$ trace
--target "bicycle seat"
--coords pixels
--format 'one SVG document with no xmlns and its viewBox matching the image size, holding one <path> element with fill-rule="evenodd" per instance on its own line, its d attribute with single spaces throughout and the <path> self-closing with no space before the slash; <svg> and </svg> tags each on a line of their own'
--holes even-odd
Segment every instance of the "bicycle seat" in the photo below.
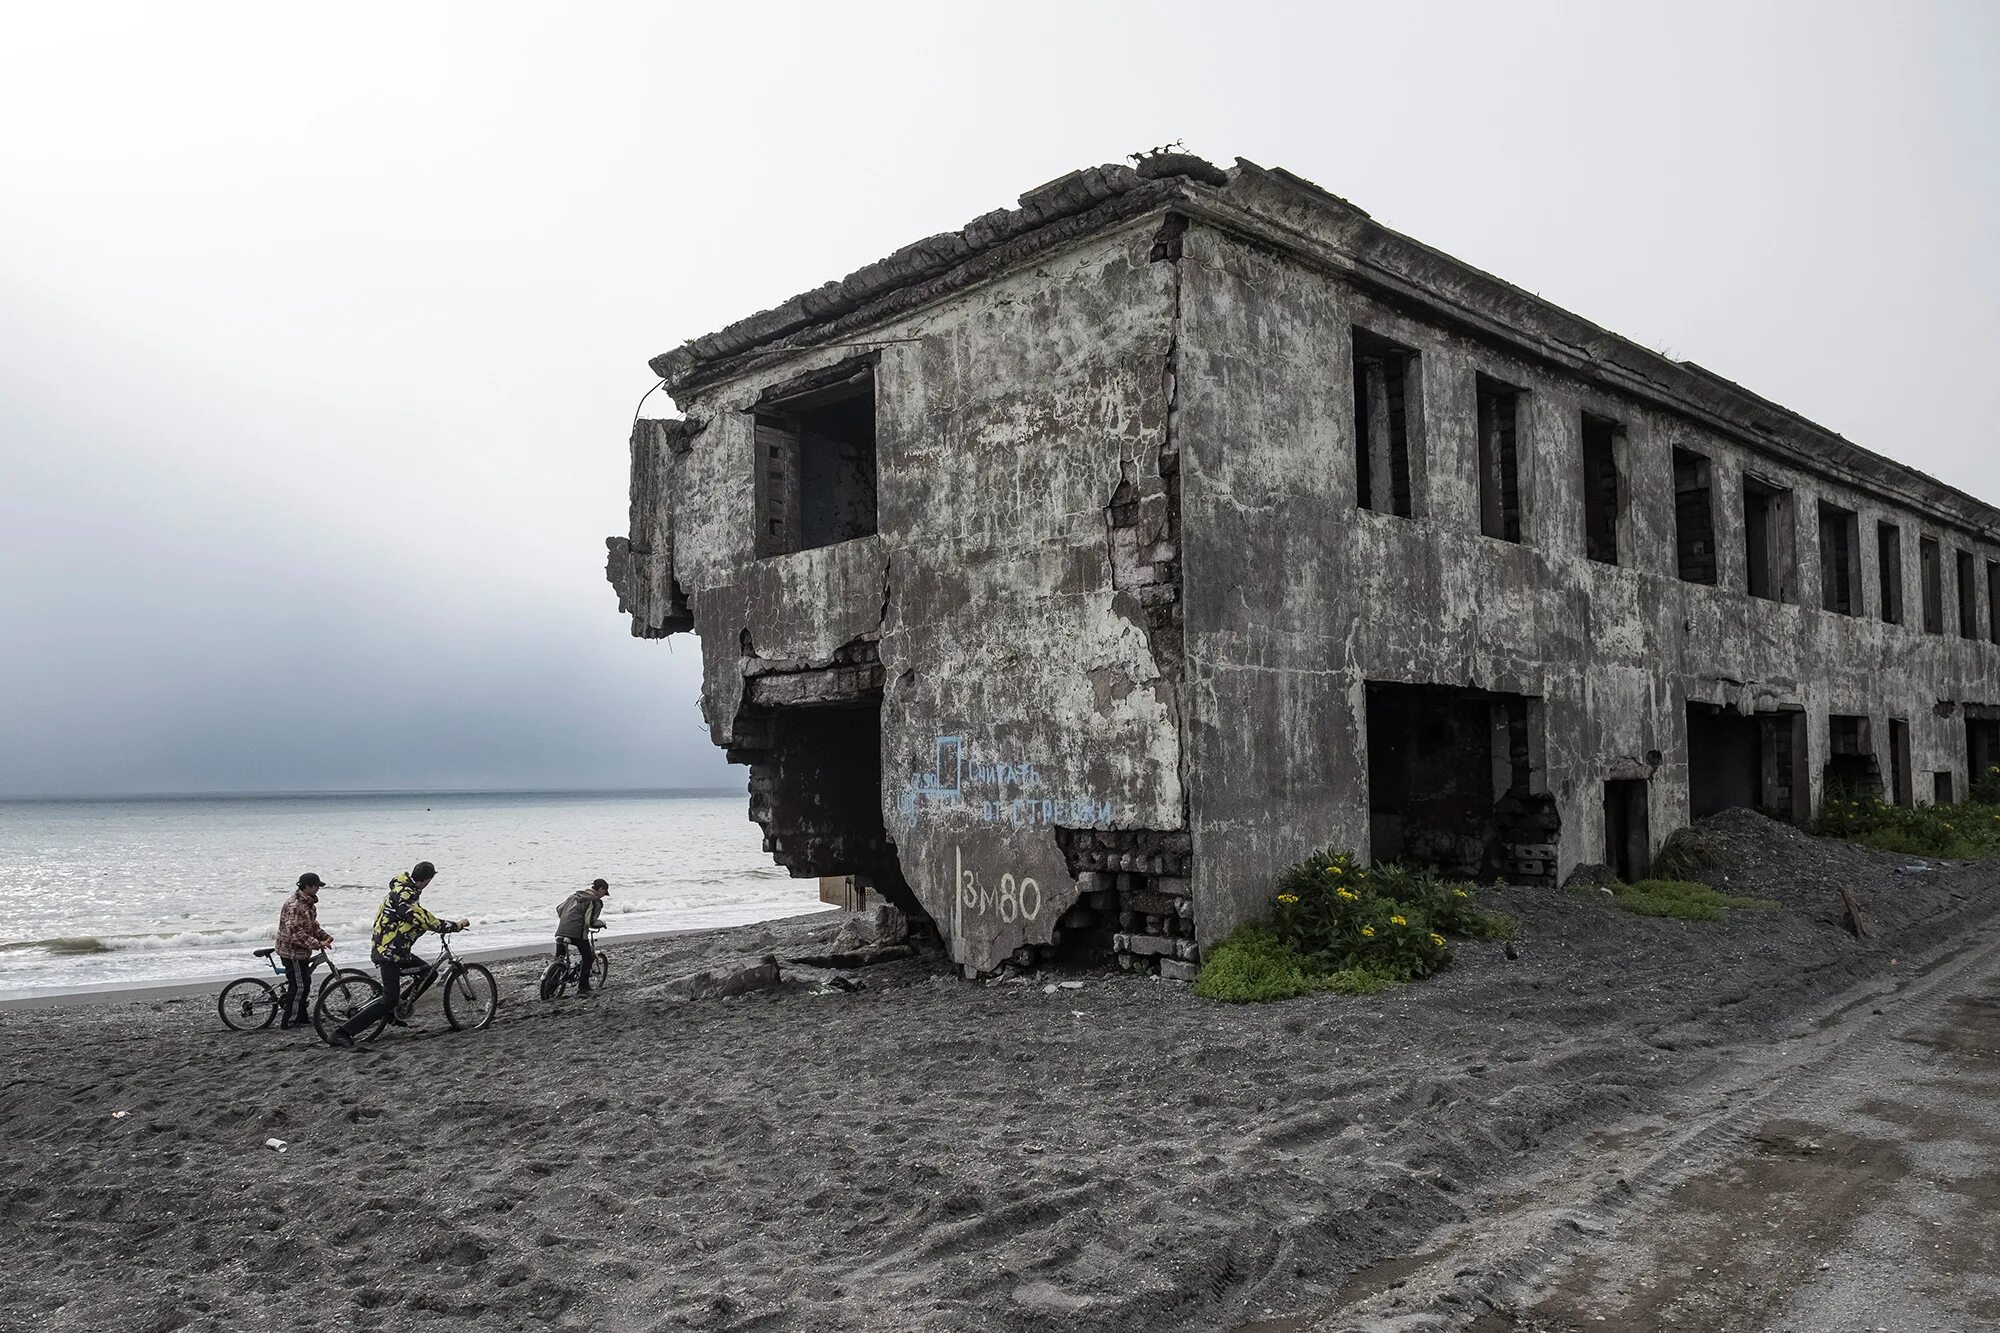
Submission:
<svg viewBox="0 0 2000 1333">
<path fill-rule="evenodd" d="M 267 947 L 253 951 L 256 958 L 267 958 L 276 952 L 274 947 Z"/>
</svg>

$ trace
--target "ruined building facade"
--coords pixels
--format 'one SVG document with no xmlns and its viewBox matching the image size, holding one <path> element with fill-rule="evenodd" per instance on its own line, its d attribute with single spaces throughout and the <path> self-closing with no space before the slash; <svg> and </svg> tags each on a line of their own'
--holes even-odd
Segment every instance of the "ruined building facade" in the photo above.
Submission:
<svg viewBox="0 0 2000 1333">
<path fill-rule="evenodd" d="M 1634 876 L 1669 830 L 1733 804 L 1805 820 L 1832 789 L 1872 788 L 1905 803 L 1958 797 L 2000 752 L 2000 511 L 1851 443 L 1694 365 L 1648 351 L 1377 224 L 1358 208 L 1282 171 L 1169 156 L 1065 176 L 994 212 L 653 361 L 684 415 L 634 429 L 630 536 L 611 540 L 610 575 L 640 637 L 699 630 L 712 736 L 750 770 L 751 810 L 777 860 L 800 875 L 853 874 L 931 918 L 961 964 L 982 971 L 1043 950 L 1118 951 L 1187 976 L 1202 947 L 1266 908 L 1275 871 L 1319 846 L 1550 886 L 1581 862 L 1607 862 Z"/>
</svg>

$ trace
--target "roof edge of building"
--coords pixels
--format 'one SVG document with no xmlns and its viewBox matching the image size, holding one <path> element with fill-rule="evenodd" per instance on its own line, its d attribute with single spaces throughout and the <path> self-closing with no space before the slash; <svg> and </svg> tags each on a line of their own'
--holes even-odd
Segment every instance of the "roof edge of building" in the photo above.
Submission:
<svg viewBox="0 0 2000 1333">
<path fill-rule="evenodd" d="M 1168 153 L 1141 160 L 1138 168 L 1109 164 L 1074 171 L 1020 195 L 1017 208 L 990 211 L 958 230 L 922 239 L 848 275 L 653 358 L 649 364 L 676 396 L 741 374 L 746 358 L 809 349 L 979 282 L 1042 252 L 1176 202 L 1209 221 L 1313 258 L 1390 300 L 1526 350 L 1537 358 L 1654 402 L 1807 472 L 1834 475 L 2000 540 L 2000 508 L 1897 460 L 1868 449 L 1691 361 L 1670 358 L 1374 220 L 1366 211 L 1304 178 L 1239 157 L 1227 174 L 1193 155 Z"/>
</svg>

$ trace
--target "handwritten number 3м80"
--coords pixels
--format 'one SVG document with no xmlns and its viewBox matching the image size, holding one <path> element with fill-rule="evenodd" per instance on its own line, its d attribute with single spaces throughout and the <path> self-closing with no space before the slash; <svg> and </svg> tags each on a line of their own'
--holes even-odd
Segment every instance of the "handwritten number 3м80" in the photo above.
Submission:
<svg viewBox="0 0 2000 1333">
<path fill-rule="evenodd" d="M 1017 920 L 1033 921 L 1038 917 L 1042 904 L 1042 894 L 1036 879 L 1024 876 L 1017 880 L 1011 872 L 1002 875 L 997 893 L 981 883 L 973 870 L 963 870 L 958 888 L 958 902 L 964 910 L 983 914 L 994 910 L 1003 922 L 1011 923 Z"/>
</svg>

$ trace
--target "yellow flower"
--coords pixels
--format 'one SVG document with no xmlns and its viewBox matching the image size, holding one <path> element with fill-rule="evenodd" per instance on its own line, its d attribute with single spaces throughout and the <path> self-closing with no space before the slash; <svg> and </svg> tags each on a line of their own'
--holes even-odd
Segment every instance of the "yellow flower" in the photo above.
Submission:
<svg viewBox="0 0 2000 1333">
<path fill-rule="evenodd" d="M 1286 893 L 1278 895 L 1277 900 L 1280 904 L 1288 905 L 1297 903 L 1298 899 L 1297 895 Z"/>
<path fill-rule="evenodd" d="M 1442 936 L 1434 932 L 1430 934 L 1430 939 L 1433 944 L 1439 947 L 1443 947 L 1446 942 Z"/>
<path fill-rule="evenodd" d="M 1404 926 L 1408 924 L 1406 918 L 1400 915 L 1395 915 L 1390 918 L 1391 924 L 1400 926 Z"/>
<path fill-rule="evenodd" d="M 1454 897 L 1462 899 L 1469 896 L 1465 890 L 1461 889 L 1454 889 L 1453 892 Z"/>
<path fill-rule="evenodd" d="M 1372 938 L 1375 934 L 1373 926 L 1363 926 L 1360 933 L 1365 937 Z"/>
<path fill-rule="evenodd" d="M 1335 875 L 1340 875 L 1344 873 L 1341 867 L 1337 865 L 1328 866 L 1328 870 Z"/>
<path fill-rule="evenodd" d="M 1358 895 L 1344 889 L 1336 889 L 1337 897 L 1344 900 L 1357 900 Z M 2000 819 L 2000 816 L 1995 817 Z"/>
</svg>

